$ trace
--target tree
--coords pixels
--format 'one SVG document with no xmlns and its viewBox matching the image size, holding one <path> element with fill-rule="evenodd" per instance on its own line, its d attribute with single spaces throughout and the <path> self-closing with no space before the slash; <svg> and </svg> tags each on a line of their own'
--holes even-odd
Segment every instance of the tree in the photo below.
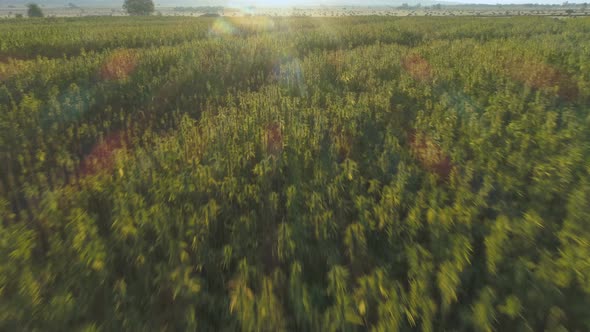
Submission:
<svg viewBox="0 0 590 332">
<path fill-rule="evenodd" d="M 41 9 L 37 4 L 32 3 L 27 5 L 28 9 L 27 13 L 29 17 L 43 17 L 44 15 Z"/>
<path fill-rule="evenodd" d="M 125 0 L 123 5 L 123 9 L 127 11 L 129 15 L 135 16 L 142 15 L 149 15 L 153 13 L 155 9 L 154 2 L 151 0 Z"/>
</svg>

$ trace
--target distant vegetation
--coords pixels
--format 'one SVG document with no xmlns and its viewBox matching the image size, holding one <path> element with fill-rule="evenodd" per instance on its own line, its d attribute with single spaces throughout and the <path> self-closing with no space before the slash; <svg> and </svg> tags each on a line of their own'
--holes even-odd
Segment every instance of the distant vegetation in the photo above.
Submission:
<svg viewBox="0 0 590 332">
<path fill-rule="evenodd" d="M 155 6 L 153 0 L 125 0 L 123 5 L 123 9 L 130 15 L 135 16 L 140 16 L 151 15 L 155 10 Z"/>
<path fill-rule="evenodd" d="M 336 19 L 286 18 L 117 18 L 9 20 L 0 23 L 0 331 L 590 331 L 590 56 L 590 19 L 516 18 L 425 18 L 347 17 Z"/>
<path fill-rule="evenodd" d="M 253 16 L 268 16 L 277 17 L 281 16 L 300 17 L 313 16 L 330 17 L 353 16 L 497 16 L 554 16 L 573 17 L 590 16 L 590 11 L 587 10 L 587 4 L 579 3 L 564 3 L 560 5 L 548 5 L 530 4 L 508 5 L 459 4 L 455 5 L 447 4 L 443 5 L 430 2 L 419 3 L 415 2 L 402 3 L 398 6 L 356 6 L 344 7 L 332 6 L 268 8 L 251 6 L 236 8 L 217 6 L 166 7 L 166 4 L 158 4 L 158 15 L 167 16 L 200 16 L 204 14 L 217 14 L 228 17 Z M 101 6 L 94 9 L 88 1 L 81 3 L 70 3 L 64 7 L 51 7 L 44 10 L 46 15 L 51 17 L 68 16 L 117 16 L 125 13 L 130 14 L 127 10 L 123 10 Z M 6 10 L 12 6 L 4 7 L 0 4 L 0 18 L 6 18 L 15 17 L 13 11 Z M 132 15 L 152 15 L 154 11 L 146 12 L 142 10 L 132 11 Z M 146 0 L 133 0 L 141 2 Z"/>
<path fill-rule="evenodd" d="M 223 11 L 224 7 L 218 6 L 200 6 L 198 7 L 174 7 L 174 11 L 181 12 L 199 12 L 212 13 L 216 13 L 222 11 Z"/>
<path fill-rule="evenodd" d="M 27 15 L 30 17 L 35 18 L 39 18 L 44 16 L 42 9 L 36 4 L 32 3 L 27 5 Z"/>
<path fill-rule="evenodd" d="M 204 17 L 220 17 L 221 15 L 217 13 L 206 13 L 200 16 Z"/>
</svg>

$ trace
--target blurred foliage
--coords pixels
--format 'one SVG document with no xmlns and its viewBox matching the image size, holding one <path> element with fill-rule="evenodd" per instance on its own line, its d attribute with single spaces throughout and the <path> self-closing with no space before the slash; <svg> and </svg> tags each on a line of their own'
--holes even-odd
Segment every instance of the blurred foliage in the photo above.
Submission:
<svg viewBox="0 0 590 332">
<path fill-rule="evenodd" d="M 28 5 L 27 3 L 27 13 L 28 17 L 35 18 L 43 17 L 44 15 L 42 10 L 40 6 L 39 8 L 39 5 L 33 3 L 29 3 Z"/>
<path fill-rule="evenodd" d="M 123 5 L 123 9 L 131 16 L 143 16 L 152 14 L 155 10 L 155 3 L 151 0 L 125 0 Z"/>
<path fill-rule="evenodd" d="M 332 19 L 288 18 L 207 19 L 137 17 L 0 21 L 0 330 L 55 331 L 243 330 L 248 331 L 443 331 L 589 331 L 590 319 L 590 19 L 513 18 L 509 19 L 364 17 Z"/>
</svg>

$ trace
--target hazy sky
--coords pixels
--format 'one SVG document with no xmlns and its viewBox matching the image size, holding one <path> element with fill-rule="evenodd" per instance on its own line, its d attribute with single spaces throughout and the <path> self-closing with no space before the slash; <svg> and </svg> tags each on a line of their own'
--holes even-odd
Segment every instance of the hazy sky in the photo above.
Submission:
<svg viewBox="0 0 590 332">
<path fill-rule="evenodd" d="M 533 3 L 544 4 L 561 4 L 565 1 L 545 0 L 445 0 L 438 1 L 436 0 L 397 0 L 393 1 L 383 0 L 203 0 L 199 1 L 183 0 L 155 0 L 155 2 L 160 4 L 171 3 L 196 6 L 203 5 L 221 5 L 230 6 L 233 4 L 238 4 L 240 5 L 249 4 L 261 6 L 277 6 L 316 5 L 345 5 L 349 6 L 354 5 L 364 6 L 373 5 L 390 5 L 397 6 L 405 2 L 411 4 L 416 3 L 449 2 L 456 3 L 499 4 L 508 4 L 512 3 L 517 4 Z M 582 3 L 590 0 L 576 0 L 568 2 L 573 3 Z"/>
<path fill-rule="evenodd" d="M 405 2 L 411 4 L 436 2 L 437 0 L 376 0 L 153 0 L 158 6 L 208 6 L 212 5 L 235 6 L 242 6 L 249 5 L 271 7 L 327 5 L 343 5 L 350 6 L 357 5 L 361 6 L 380 5 L 388 5 L 397 6 Z M 24 5 L 30 2 L 35 2 L 42 5 L 55 6 L 66 6 L 69 2 L 82 6 L 108 6 L 118 4 L 123 2 L 123 0 L 38 0 L 0 0 L 0 6 L 11 5 Z M 560 4 L 564 1 L 546 0 L 448 0 L 439 2 L 490 4 L 508 4 L 512 3 L 519 4 L 527 3 L 550 4 Z M 590 0 L 574 0 L 569 3 L 577 3 L 590 2 Z"/>
<path fill-rule="evenodd" d="M 432 2 L 437 2 L 437 0 L 394 0 L 396 1 L 386 0 L 200 0 L 156 0 L 156 3 L 173 3 L 194 4 L 194 6 L 203 5 L 219 4 L 224 5 L 230 5 L 234 3 L 242 4 L 247 3 L 255 5 L 277 6 L 306 5 L 390 5 L 397 6 L 404 2 L 409 3 Z M 565 1 L 556 0 L 440 0 L 441 3 L 447 2 L 462 3 L 493 4 L 501 3 L 502 4 L 508 4 L 512 3 L 519 4 L 529 3 L 548 4 L 561 4 Z M 576 0 L 568 2 L 573 3 L 582 3 L 590 0 Z"/>
</svg>

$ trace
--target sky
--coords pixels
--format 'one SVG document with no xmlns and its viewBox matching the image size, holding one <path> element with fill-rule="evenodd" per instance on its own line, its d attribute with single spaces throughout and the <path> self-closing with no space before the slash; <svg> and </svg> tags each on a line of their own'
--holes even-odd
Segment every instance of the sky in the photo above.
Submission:
<svg viewBox="0 0 590 332">
<path fill-rule="evenodd" d="M 158 6 L 162 7 L 185 6 L 215 6 L 238 7 L 250 5 L 262 7 L 282 7 L 323 5 L 334 6 L 372 6 L 385 5 L 398 6 L 405 2 L 409 4 L 438 2 L 435 0 L 335 0 L 153 0 Z M 108 6 L 117 5 L 124 0 L 35 0 L 0 0 L 0 8 L 9 5 L 17 5 L 22 6 L 30 2 L 35 2 L 41 5 L 52 6 L 65 6 L 70 2 L 80 6 Z M 564 1 L 546 0 L 447 0 L 449 1 L 439 1 L 444 4 L 445 2 L 460 3 L 485 4 L 508 4 L 512 3 L 517 4 L 529 3 L 548 4 L 560 4 Z M 582 3 L 590 0 L 574 0 L 569 3 Z"/>
</svg>

